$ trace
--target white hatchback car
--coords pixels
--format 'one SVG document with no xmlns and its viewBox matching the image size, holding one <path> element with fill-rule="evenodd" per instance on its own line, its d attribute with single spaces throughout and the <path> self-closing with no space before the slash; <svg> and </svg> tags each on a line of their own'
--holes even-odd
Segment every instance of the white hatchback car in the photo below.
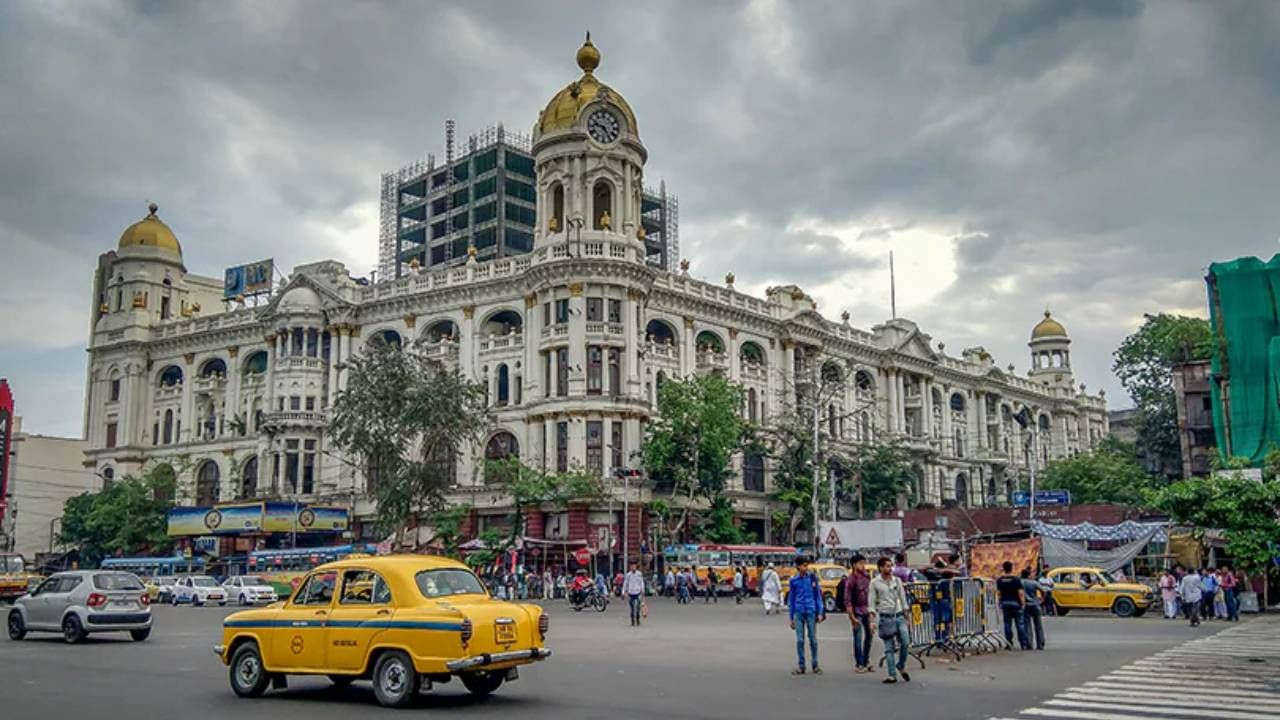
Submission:
<svg viewBox="0 0 1280 720">
<path fill-rule="evenodd" d="M 246 605 L 260 603 L 272 603 L 280 600 L 274 587 L 258 576 L 245 575 L 228 578 L 223 585 L 229 599 L 234 600 L 240 605 Z"/>
<path fill-rule="evenodd" d="M 178 579 L 172 589 L 171 601 L 173 605 L 190 602 L 194 607 L 212 603 L 225 606 L 227 602 L 227 594 L 225 589 L 209 576 L 185 576 Z"/>
</svg>

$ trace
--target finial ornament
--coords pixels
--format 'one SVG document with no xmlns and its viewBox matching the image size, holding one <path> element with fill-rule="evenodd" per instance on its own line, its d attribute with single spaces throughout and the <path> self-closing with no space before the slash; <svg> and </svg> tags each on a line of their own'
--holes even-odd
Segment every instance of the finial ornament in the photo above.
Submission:
<svg viewBox="0 0 1280 720">
<path fill-rule="evenodd" d="M 687 275 L 689 270 L 690 265 L 690 261 L 686 258 L 681 260 L 679 265 L 682 273 Z"/>
<path fill-rule="evenodd" d="M 588 30 L 584 43 L 577 53 L 576 57 L 577 63 L 582 70 L 587 74 L 591 74 L 600 65 L 600 53 L 591 42 L 589 30 Z"/>
<path fill-rule="evenodd" d="M 848 325 L 851 316 L 850 315 L 849 311 L 846 310 L 841 312 L 841 317 L 843 324 Z"/>
<path fill-rule="evenodd" d="M 152 216 L 156 216 L 158 209 L 158 205 L 153 202 L 148 203 L 149 215 Z"/>
<path fill-rule="evenodd" d="M 467 251 L 467 255 L 471 258 L 475 258 L 478 252 L 477 248 L 473 245 L 469 245 Z"/>
<path fill-rule="evenodd" d="M 728 287 L 732 288 L 736 279 L 734 273 L 730 272 L 725 275 L 725 282 Z"/>
</svg>

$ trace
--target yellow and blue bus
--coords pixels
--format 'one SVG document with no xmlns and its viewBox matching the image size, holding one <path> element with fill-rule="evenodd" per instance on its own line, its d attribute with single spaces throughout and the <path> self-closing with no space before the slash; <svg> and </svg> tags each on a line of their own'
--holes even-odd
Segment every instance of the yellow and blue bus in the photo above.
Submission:
<svg viewBox="0 0 1280 720">
<path fill-rule="evenodd" d="M 304 576 L 312 569 L 322 564 L 342 559 L 352 554 L 377 554 L 377 545 L 370 543 L 363 544 L 308 548 L 298 548 L 254 551 L 249 554 L 247 573 L 260 577 L 273 587 L 281 598 L 290 597 Z"/>
<path fill-rule="evenodd" d="M 205 566 L 205 560 L 200 557 L 187 558 L 176 556 L 166 557 L 117 557 L 103 559 L 100 564 L 100 569 L 130 572 L 144 578 L 169 577 L 187 573 L 202 573 Z"/>
</svg>

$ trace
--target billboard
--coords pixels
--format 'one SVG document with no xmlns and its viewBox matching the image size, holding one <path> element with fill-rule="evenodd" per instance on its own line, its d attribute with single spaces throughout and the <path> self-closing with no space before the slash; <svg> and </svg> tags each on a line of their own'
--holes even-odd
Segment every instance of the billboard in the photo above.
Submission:
<svg viewBox="0 0 1280 720">
<path fill-rule="evenodd" d="M 273 270 L 273 258 L 261 261 L 227 268 L 224 277 L 224 299 L 233 299 L 242 295 L 247 296 L 270 292 L 272 286 Z"/>
<path fill-rule="evenodd" d="M 257 502 L 219 506 L 191 507 L 174 507 L 168 513 L 168 536 L 196 536 L 250 534 L 281 532 L 312 533 L 339 533 L 349 528 L 348 510 L 344 507 L 338 507 L 286 502 Z"/>
</svg>

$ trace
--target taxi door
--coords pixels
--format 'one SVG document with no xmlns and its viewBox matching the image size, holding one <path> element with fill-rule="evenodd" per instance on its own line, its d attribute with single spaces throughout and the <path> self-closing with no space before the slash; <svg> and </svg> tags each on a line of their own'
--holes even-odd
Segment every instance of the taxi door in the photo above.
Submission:
<svg viewBox="0 0 1280 720">
<path fill-rule="evenodd" d="M 370 646 L 377 635 L 389 628 L 394 609 L 389 589 L 383 578 L 373 571 L 362 569 L 344 569 L 342 573 L 340 590 L 337 603 L 331 611 L 326 629 L 327 665 L 336 670 L 356 671 L 363 669 Z"/>
<path fill-rule="evenodd" d="M 1052 591 L 1055 603 L 1068 608 L 1083 607 L 1083 594 L 1078 575 L 1074 572 L 1061 572 L 1050 576 L 1054 583 Z"/>
<path fill-rule="evenodd" d="M 270 658 L 269 666 L 274 670 L 321 671 L 326 667 L 325 631 L 331 609 L 337 576 L 337 571 L 320 571 L 312 574 L 304 580 L 304 585 L 279 612 L 276 625 L 273 629 L 269 652 Z"/>
</svg>

